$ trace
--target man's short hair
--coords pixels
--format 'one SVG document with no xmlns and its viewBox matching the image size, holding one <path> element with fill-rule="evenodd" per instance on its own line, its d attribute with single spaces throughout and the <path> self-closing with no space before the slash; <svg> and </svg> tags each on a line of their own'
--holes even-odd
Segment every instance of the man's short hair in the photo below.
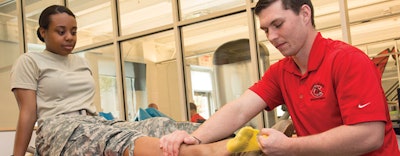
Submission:
<svg viewBox="0 0 400 156">
<path fill-rule="evenodd" d="M 190 104 L 189 108 L 191 109 L 189 110 L 196 110 L 197 112 L 197 106 L 192 102 L 188 103 Z"/>
<path fill-rule="evenodd" d="M 267 8 L 274 3 L 278 1 L 281 1 L 282 5 L 283 6 L 285 10 L 292 10 L 297 16 L 299 13 L 301 8 L 304 4 L 309 6 L 311 9 L 311 20 L 313 27 L 315 27 L 314 16 L 314 9 L 311 0 L 259 0 L 256 5 L 255 8 L 255 14 L 258 15 L 262 12 L 261 11 Z"/>
</svg>

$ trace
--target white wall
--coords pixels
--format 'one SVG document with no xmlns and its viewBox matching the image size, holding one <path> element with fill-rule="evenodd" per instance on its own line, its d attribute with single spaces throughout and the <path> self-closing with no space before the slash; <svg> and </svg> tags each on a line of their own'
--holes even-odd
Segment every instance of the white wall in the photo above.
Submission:
<svg viewBox="0 0 400 156">
<path fill-rule="evenodd" d="M 0 156 L 9 156 L 13 154 L 13 150 L 14 142 L 15 131 L 0 131 Z M 33 139 L 31 139 L 29 146 L 33 146 L 34 148 L 34 144 L 35 140 Z M 33 138 L 37 137 L 36 136 L 35 132 L 33 132 L 32 137 Z"/>
</svg>

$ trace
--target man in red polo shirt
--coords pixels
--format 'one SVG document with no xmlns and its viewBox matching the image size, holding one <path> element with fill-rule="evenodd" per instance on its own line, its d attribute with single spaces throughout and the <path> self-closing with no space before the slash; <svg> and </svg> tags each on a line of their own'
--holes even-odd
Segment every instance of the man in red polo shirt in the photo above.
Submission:
<svg viewBox="0 0 400 156">
<path fill-rule="evenodd" d="M 177 153 L 180 143 L 192 144 L 213 142 L 228 136 L 264 109 L 271 110 L 282 104 L 286 104 L 296 130 L 298 137 L 290 138 L 277 130 L 266 128 L 260 130 L 261 135 L 267 135 L 268 138 L 258 137 L 258 143 L 262 152 L 269 156 L 278 155 L 333 155 L 337 156 L 342 155 L 394 156 L 400 155 L 395 134 L 389 116 L 388 107 L 381 84 L 380 74 L 368 56 L 358 49 L 341 41 L 336 41 L 324 38 L 315 28 L 313 16 L 313 7 L 310 0 L 259 0 L 254 12 L 259 16 L 261 30 L 265 30 L 268 40 L 286 57 L 270 67 L 261 80 L 253 85 L 240 98 L 228 103 L 190 135 L 181 131 L 161 138 L 161 144 L 165 152 Z"/>
</svg>

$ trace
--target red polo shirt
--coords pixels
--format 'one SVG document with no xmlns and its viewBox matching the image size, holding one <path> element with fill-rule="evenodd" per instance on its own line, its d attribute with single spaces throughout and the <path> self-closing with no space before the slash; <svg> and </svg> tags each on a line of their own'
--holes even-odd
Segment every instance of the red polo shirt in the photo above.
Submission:
<svg viewBox="0 0 400 156">
<path fill-rule="evenodd" d="M 205 119 L 200 115 L 197 113 L 191 116 L 191 122 L 204 122 Z"/>
<path fill-rule="evenodd" d="M 306 74 L 301 74 L 297 66 L 292 58 L 288 57 L 281 60 L 270 67 L 259 82 L 255 83 L 250 89 L 261 97 L 267 104 L 267 110 L 271 110 L 277 106 L 282 104 L 286 104 L 294 124 L 298 136 L 305 136 L 320 133 L 341 125 L 348 125 L 371 121 L 383 121 L 386 123 L 384 144 L 380 149 L 367 155 L 391 155 L 394 153 L 400 153 L 398 149 L 396 137 L 392 127 L 388 111 L 388 107 L 381 84 L 381 78 L 380 74 L 375 66 L 365 53 L 358 49 L 343 42 L 323 38 L 319 32 L 310 51 L 308 67 Z"/>
</svg>

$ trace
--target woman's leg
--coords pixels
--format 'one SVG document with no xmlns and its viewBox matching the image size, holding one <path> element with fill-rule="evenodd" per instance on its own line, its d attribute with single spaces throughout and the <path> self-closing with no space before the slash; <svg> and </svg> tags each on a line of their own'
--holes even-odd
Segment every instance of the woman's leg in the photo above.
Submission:
<svg viewBox="0 0 400 156">
<path fill-rule="evenodd" d="M 181 146 L 179 155 L 182 156 L 206 156 L 215 155 L 222 156 L 229 155 L 228 151 L 226 150 L 226 146 L 227 140 L 224 140 L 213 143 L 197 145 L 183 145 Z M 145 156 L 152 155 L 156 156 L 160 155 L 161 156 L 163 155 L 162 150 L 160 147 L 159 139 L 158 138 L 148 137 L 141 137 L 137 139 L 136 139 L 134 143 L 134 156 Z M 124 152 L 124 156 L 129 156 L 130 149 L 128 147 Z"/>
<path fill-rule="evenodd" d="M 183 130 L 189 133 L 190 133 L 197 129 L 200 125 L 199 123 L 185 122 L 177 122 L 168 118 L 162 117 L 153 117 L 155 118 L 150 118 L 145 120 L 134 122 L 118 122 L 112 125 L 118 127 L 137 130 L 138 131 L 147 136 L 159 138 L 163 136 L 171 133 L 177 130 Z"/>
</svg>

